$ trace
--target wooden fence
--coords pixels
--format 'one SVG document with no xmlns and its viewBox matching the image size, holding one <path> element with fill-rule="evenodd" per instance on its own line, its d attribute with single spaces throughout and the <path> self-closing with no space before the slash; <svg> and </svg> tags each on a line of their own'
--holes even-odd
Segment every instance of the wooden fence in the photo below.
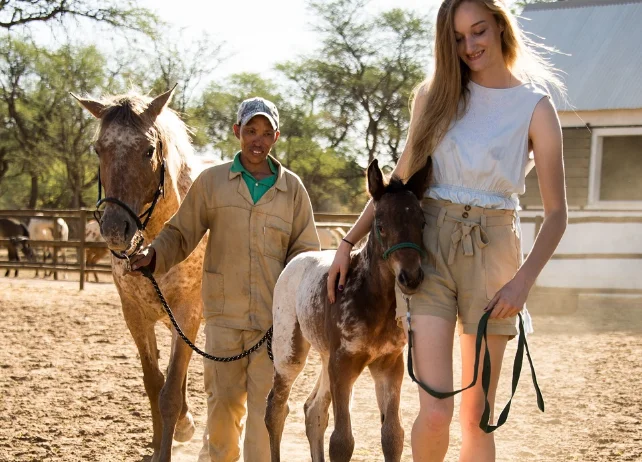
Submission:
<svg viewBox="0 0 642 462">
<path fill-rule="evenodd" d="M 53 271 L 54 279 L 58 280 L 58 271 L 75 272 L 80 272 L 80 290 L 84 289 L 85 274 L 89 271 L 111 274 L 111 265 L 91 265 L 86 268 L 85 255 L 85 249 L 98 248 L 108 248 L 105 242 L 89 242 L 85 241 L 87 219 L 92 217 L 92 210 L 80 209 L 82 210 L 0 210 L 0 218 L 8 218 L 21 219 L 28 218 L 75 219 L 78 223 L 78 239 L 63 241 L 54 235 L 54 240 L 28 240 L 29 244 L 33 247 L 49 247 L 53 248 L 52 257 L 52 263 L 40 262 L 8 262 L 0 261 L 0 269 L 28 269 L 48 271 Z M 67 248 L 77 249 L 77 263 L 58 263 L 58 257 L 61 249 Z M 11 241 L 8 239 L 0 239 L 0 246 L 6 245 Z"/>
<path fill-rule="evenodd" d="M 85 249 L 92 248 L 106 248 L 106 244 L 102 242 L 85 242 L 85 229 L 88 217 L 92 217 L 92 210 L 81 210 L 0 210 L 0 217 L 23 218 L 50 218 L 77 219 L 79 224 L 79 239 L 64 241 L 57 240 L 51 241 L 30 240 L 29 243 L 34 246 L 45 246 L 54 248 L 54 259 L 52 263 L 34 262 L 0 262 L 0 268 L 23 269 L 38 269 L 54 271 L 54 275 L 57 280 L 57 271 L 80 272 L 80 289 L 84 289 L 84 279 L 86 271 L 94 271 L 102 273 L 111 273 L 110 265 L 85 266 Z M 315 220 L 318 228 L 341 228 L 347 231 L 354 223 L 359 216 L 358 214 L 315 213 Z M 552 256 L 552 260 L 583 260 L 592 259 L 603 260 L 622 259 L 627 260 L 631 259 L 642 260 L 642 253 L 575 253 L 569 254 L 557 253 Z M 569 217 L 568 224 L 606 223 L 611 224 L 637 223 L 642 225 L 642 216 L 614 216 L 592 215 L 594 216 Z M 546 287 L 547 292 L 558 290 L 562 292 L 585 293 L 632 294 L 642 295 L 642 289 L 634 289 L 616 288 L 608 289 L 602 288 L 588 289 L 584 288 Z M 75 248 L 79 257 L 77 263 L 65 264 L 58 264 L 57 257 L 59 248 Z M 521 224 L 535 223 L 535 237 L 543 223 L 543 216 L 539 215 L 534 217 L 520 217 Z M 0 239 L 0 245 L 8 243 L 8 239 Z"/>
</svg>

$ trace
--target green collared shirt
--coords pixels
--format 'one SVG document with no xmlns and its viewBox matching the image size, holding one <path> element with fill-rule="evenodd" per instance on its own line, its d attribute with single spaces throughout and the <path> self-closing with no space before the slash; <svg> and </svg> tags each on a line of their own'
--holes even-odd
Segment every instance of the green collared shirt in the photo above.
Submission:
<svg viewBox="0 0 642 462">
<path fill-rule="evenodd" d="M 235 155 L 231 169 L 231 172 L 240 172 L 247 186 L 253 201 L 256 204 L 271 187 L 276 183 L 278 170 L 271 159 L 267 158 L 270 170 L 272 171 L 273 175 L 265 178 L 261 180 L 257 180 L 242 164 L 240 158 L 240 151 Z"/>
</svg>

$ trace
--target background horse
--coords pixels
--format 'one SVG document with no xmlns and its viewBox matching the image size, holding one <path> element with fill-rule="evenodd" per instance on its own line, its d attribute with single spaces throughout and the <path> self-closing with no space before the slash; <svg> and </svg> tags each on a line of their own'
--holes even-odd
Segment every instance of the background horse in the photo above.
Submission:
<svg viewBox="0 0 642 462">
<path fill-rule="evenodd" d="M 105 242 L 100 232 L 100 224 L 95 220 L 91 220 L 86 224 L 85 231 L 85 242 Z M 95 265 L 110 252 L 107 248 L 89 248 L 85 250 L 85 263 L 86 267 Z M 93 271 L 95 282 L 99 282 L 99 278 L 97 272 Z M 85 280 L 88 281 L 90 271 L 85 271 Z"/>
<path fill-rule="evenodd" d="M 431 164 L 415 174 L 406 185 L 394 179 L 386 186 L 376 160 L 368 167 L 368 188 L 375 205 L 375 221 L 365 246 L 352 254 L 345 291 L 337 293 L 336 303 L 329 304 L 326 293 L 327 273 L 335 252 L 309 252 L 299 255 L 289 263 L 279 278 L 275 288 L 273 305 L 274 329 L 273 349 L 275 370 L 273 387 L 268 397 L 266 423 L 270 437 L 272 462 L 280 461 L 280 443 L 287 412 L 287 400 L 294 381 L 303 368 L 311 345 L 321 354 L 322 370 L 315 387 L 305 405 L 306 430 L 313 462 L 324 461 L 324 434 L 328 424 L 328 407 L 333 402 L 335 428 L 330 439 L 329 455 L 333 462 L 350 461 L 354 448 L 349 409 L 353 384 L 367 365 L 374 379 L 382 426 L 381 436 L 385 461 L 400 461 L 404 434 L 400 421 L 399 408 L 401 384 L 404 372 L 403 351 L 406 342 L 404 333 L 395 320 L 395 285 L 409 295 L 416 292 L 424 277 L 421 267 L 422 239 L 424 216 L 420 205 L 426 186 Z"/>
<path fill-rule="evenodd" d="M 12 240 L 7 244 L 8 252 L 8 258 L 10 262 L 13 261 L 19 262 L 20 260 L 18 249 L 22 251 L 23 255 L 27 257 L 29 261 L 34 261 L 35 257 L 33 251 L 28 243 L 29 237 L 28 229 L 23 224 L 13 220 L 4 218 L 0 218 L 0 238 Z M 18 277 L 19 269 L 14 269 L 14 277 Z M 5 277 L 10 276 L 10 269 L 7 269 L 5 273 Z"/>
<path fill-rule="evenodd" d="M 30 219 L 28 225 L 28 230 L 32 240 L 53 241 L 57 239 L 61 241 L 69 241 L 69 227 L 65 220 L 61 218 L 39 218 L 35 217 Z M 50 248 L 45 246 L 42 251 L 43 257 L 43 263 L 46 263 L 49 258 L 53 261 L 53 253 L 60 253 L 62 262 L 66 264 L 66 254 L 65 249 L 59 251 L 58 247 L 52 247 Z M 50 276 L 54 272 L 45 270 L 44 277 Z M 39 276 L 39 270 L 36 269 L 35 277 Z M 65 272 L 65 278 L 67 277 Z"/>
<path fill-rule="evenodd" d="M 139 214 L 158 196 L 158 201 L 143 232 L 144 242 L 150 243 L 177 209 L 192 183 L 192 170 L 190 164 L 195 163 L 187 129 L 176 113 L 167 107 L 172 94 L 171 90 L 153 99 L 135 93 L 112 97 L 102 101 L 77 98 L 82 105 L 100 120 L 100 130 L 94 147 L 100 162 L 100 177 L 106 196 L 116 199 L 127 205 L 134 213 Z M 182 442 L 191 439 L 195 429 L 186 394 L 187 384 L 187 371 L 192 351 L 172 330 L 172 343 L 166 379 L 158 367 L 159 355 L 154 328 L 156 322 L 161 321 L 169 326 L 167 318 L 149 281 L 140 277 L 126 275 L 126 261 L 112 257 L 112 274 L 121 300 L 125 320 L 138 349 L 143 369 L 145 389 L 150 400 L 153 423 L 153 461 L 167 461 L 171 459 L 172 438 Z M 200 243 L 189 258 L 158 279 L 159 285 L 184 333 L 194 342 L 202 316 L 202 303 L 200 293 L 204 242 Z M 113 251 L 124 252 L 130 247 L 135 234 L 139 233 L 135 220 L 119 205 L 108 202 L 100 223 L 102 236 Z"/>
</svg>

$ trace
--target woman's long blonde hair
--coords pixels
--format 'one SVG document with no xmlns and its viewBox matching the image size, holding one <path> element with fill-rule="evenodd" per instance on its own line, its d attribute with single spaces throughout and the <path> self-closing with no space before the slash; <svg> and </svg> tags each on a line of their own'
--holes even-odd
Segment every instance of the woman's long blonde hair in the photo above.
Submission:
<svg viewBox="0 0 642 462">
<path fill-rule="evenodd" d="M 413 113 L 418 94 L 423 92 L 425 101 L 416 121 L 411 121 L 412 130 L 410 162 L 408 176 L 422 168 L 441 140 L 453 120 L 464 115 L 468 102 L 468 84 L 470 80 L 470 70 L 458 56 L 454 25 L 455 10 L 464 2 L 475 1 L 487 7 L 504 30 L 501 35 L 502 53 L 507 67 L 515 77 L 523 81 L 532 83 L 549 91 L 554 88 L 561 96 L 565 93 L 564 84 L 557 75 L 555 69 L 536 48 L 542 48 L 548 52 L 553 49 L 535 43 L 523 34 L 514 17 L 501 0 L 443 0 L 438 13 L 435 40 L 435 67 L 433 76 L 418 85 L 414 92 L 411 113 Z"/>
</svg>

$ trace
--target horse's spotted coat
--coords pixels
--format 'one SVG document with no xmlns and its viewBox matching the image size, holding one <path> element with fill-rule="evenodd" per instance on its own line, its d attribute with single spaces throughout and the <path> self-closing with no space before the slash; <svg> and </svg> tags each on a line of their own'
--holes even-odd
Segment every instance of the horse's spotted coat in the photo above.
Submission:
<svg viewBox="0 0 642 462">
<path fill-rule="evenodd" d="M 111 97 L 103 101 L 78 98 L 79 102 L 100 120 L 100 129 L 95 145 L 100 161 L 101 176 L 105 197 L 114 197 L 124 202 L 136 213 L 141 213 L 150 203 L 159 186 L 161 162 L 164 158 L 166 164 L 164 194 L 159 200 L 143 234 L 145 244 L 149 244 L 176 211 L 192 182 L 192 165 L 196 164 L 186 127 L 174 112 L 166 107 L 171 96 L 171 91 L 153 99 L 133 93 L 128 95 Z M 195 428 L 185 393 L 187 368 L 192 352 L 174 333 L 166 380 L 158 365 L 159 352 L 157 348 L 154 327 L 156 321 L 170 325 L 150 282 L 139 276 L 128 274 L 125 261 L 112 257 L 112 275 L 121 299 L 125 320 L 137 346 L 143 367 L 143 377 L 147 394 L 150 400 L 154 433 L 152 444 L 154 451 L 152 461 L 169 461 L 171 457 L 172 437 L 178 441 L 186 441 L 192 437 Z M 184 333 L 194 341 L 202 316 L 202 302 L 200 292 L 204 246 L 202 241 L 188 259 L 157 278 L 160 287 Z M 127 249 L 137 226 L 123 209 L 113 204 L 107 204 L 101 223 L 102 236 L 111 248 L 121 251 Z"/>
</svg>

